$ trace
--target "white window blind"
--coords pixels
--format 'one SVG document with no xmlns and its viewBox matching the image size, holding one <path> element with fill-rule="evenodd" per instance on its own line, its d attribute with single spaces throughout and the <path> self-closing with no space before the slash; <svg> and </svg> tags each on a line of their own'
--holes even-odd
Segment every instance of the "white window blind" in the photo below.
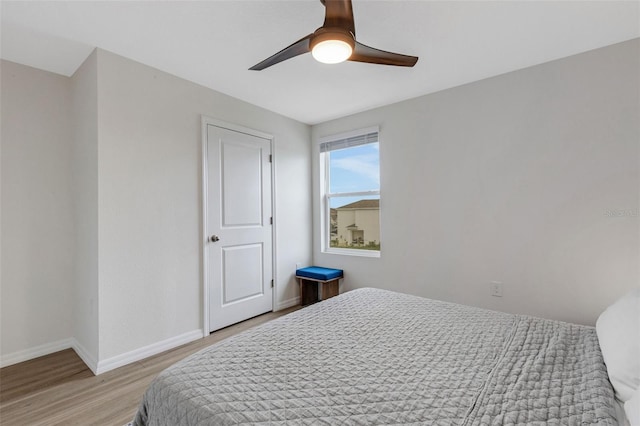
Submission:
<svg viewBox="0 0 640 426">
<path fill-rule="evenodd" d="M 320 144 L 320 152 L 326 152 L 339 150 L 349 148 L 366 144 L 378 142 L 378 133 L 379 132 L 375 131 L 351 137 L 343 138 L 324 142 Z"/>
</svg>

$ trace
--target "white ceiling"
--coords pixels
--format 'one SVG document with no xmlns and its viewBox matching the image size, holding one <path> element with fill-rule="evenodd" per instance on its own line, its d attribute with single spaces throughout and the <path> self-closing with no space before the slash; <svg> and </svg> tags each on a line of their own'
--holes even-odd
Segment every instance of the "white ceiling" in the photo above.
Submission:
<svg viewBox="0 0 640 426">
<path fill-rule="evenodd" d="M 353 0 L 357 40 L 370 46 L 421 57 L 414 69 L 348 62 L 336 65 L 319 64 L 308 53 L 259 72 L 247 69 L 321 26 L 324 18 L 324 8 L 319 0 L 278 1 L 47 1 L 43 2 L 2 0 L 0 56 L 4 59 L 70 76 L 96 46 L 306 123 L 312 124 L 448 88 L 623 41 L 640 36 L 639 1 L 414 1 L 392 0 L 387 1 Z"/>
</svg>

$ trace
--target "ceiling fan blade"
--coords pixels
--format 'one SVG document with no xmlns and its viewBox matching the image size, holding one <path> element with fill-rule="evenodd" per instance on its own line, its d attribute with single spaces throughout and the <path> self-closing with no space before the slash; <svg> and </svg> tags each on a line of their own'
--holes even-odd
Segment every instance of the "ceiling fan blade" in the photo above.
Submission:
<svg viewBox="0 0 640 426">
<path fill-rule="evenodd" d="M 413 67 L 419 59 L 418 57 L 395 53 L 385 51 L 373 48 L 362 44 L 356 41 L 354 52 L 348 60 L 351 61 L 398 66 Z"/>
<path fill-rule="evenodd" d="M 311 36 L 314 34 L 309 34 L 277 53 L 255 65 L 248 70 L 262 70 L 266 68 L 299 55 L 310 52 L 310 47 L 309 47 Z"/>
<path fill-rule="evenodd" d="M 320 0 L 326 7 L 325 18 L 323 26 L 325 28 L 342 28 L 350 31 L 355 38 L 355 27 L 351 0 Z"/>
</svg>

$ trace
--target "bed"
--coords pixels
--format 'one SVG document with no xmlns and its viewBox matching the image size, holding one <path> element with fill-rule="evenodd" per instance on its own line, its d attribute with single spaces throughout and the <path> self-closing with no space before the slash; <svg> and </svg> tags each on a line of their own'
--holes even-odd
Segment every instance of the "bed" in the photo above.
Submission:
<svg viewBox="0 0 640 426">
<path fill-rule="evenodd" d="M 617 425 L 615 399 L 594 328 L 525 316 L 502 313 L 377 289 L 358 289 L 302 309 L 218 343 L 187 358 L 161 373 L 146 391 L 133 424 L 154 426 L 259 424 L 266 425 L 371 425 L 392 424 L 415 425 L 499 425 L 508 424 Z"/>
</svg>

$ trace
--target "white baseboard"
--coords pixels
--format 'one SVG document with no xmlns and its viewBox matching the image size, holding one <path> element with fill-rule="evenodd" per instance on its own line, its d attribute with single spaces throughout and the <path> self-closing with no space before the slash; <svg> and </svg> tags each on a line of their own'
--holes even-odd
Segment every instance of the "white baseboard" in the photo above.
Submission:
<svg viewBox="0 0 640 426">
<path fill-rule="evenodd" d="M 298 296 L 293 298 L 285 300 L 276 304 L 274 311 L 279 311 L 300 304 L 300 296 Z"/>
<path fill-rule="evenodd" d="M 41 345 L 31 348 L 4 355 L 0 357 L 0 368 L 26 361 L 73 347 L 74 338 L 69 338 Z"/>
<path fill-rule="evenodd" d="M 119 355 L 98 362 L 96 370 L 93 372 L 97 375 L 140 360 L 146 358 L 204 337 L 203 330 L 198 329 L 150 345 Z"/>
<path fill-rule="evenodd" d="M 95 358 L 81 344 L 74 338 L 72 340 L 72 347 L 76 353 L 95 375 L 97 370 L 97 362 Z"/>
<path fill-rule="evenodd" d="M 94 374 L 97 375 L 145 358 L 152 356 L 165 351 L 204 337 L 203 331 L 199 329 L 152 344 L 102 361 L 98 361 L 74 338 L 70 338 L 37 346 L 35 347 L 5 355 L 0 357 L 0 368 L 26 361 L 67 349 L 73 349 Z"/>
</svg>

